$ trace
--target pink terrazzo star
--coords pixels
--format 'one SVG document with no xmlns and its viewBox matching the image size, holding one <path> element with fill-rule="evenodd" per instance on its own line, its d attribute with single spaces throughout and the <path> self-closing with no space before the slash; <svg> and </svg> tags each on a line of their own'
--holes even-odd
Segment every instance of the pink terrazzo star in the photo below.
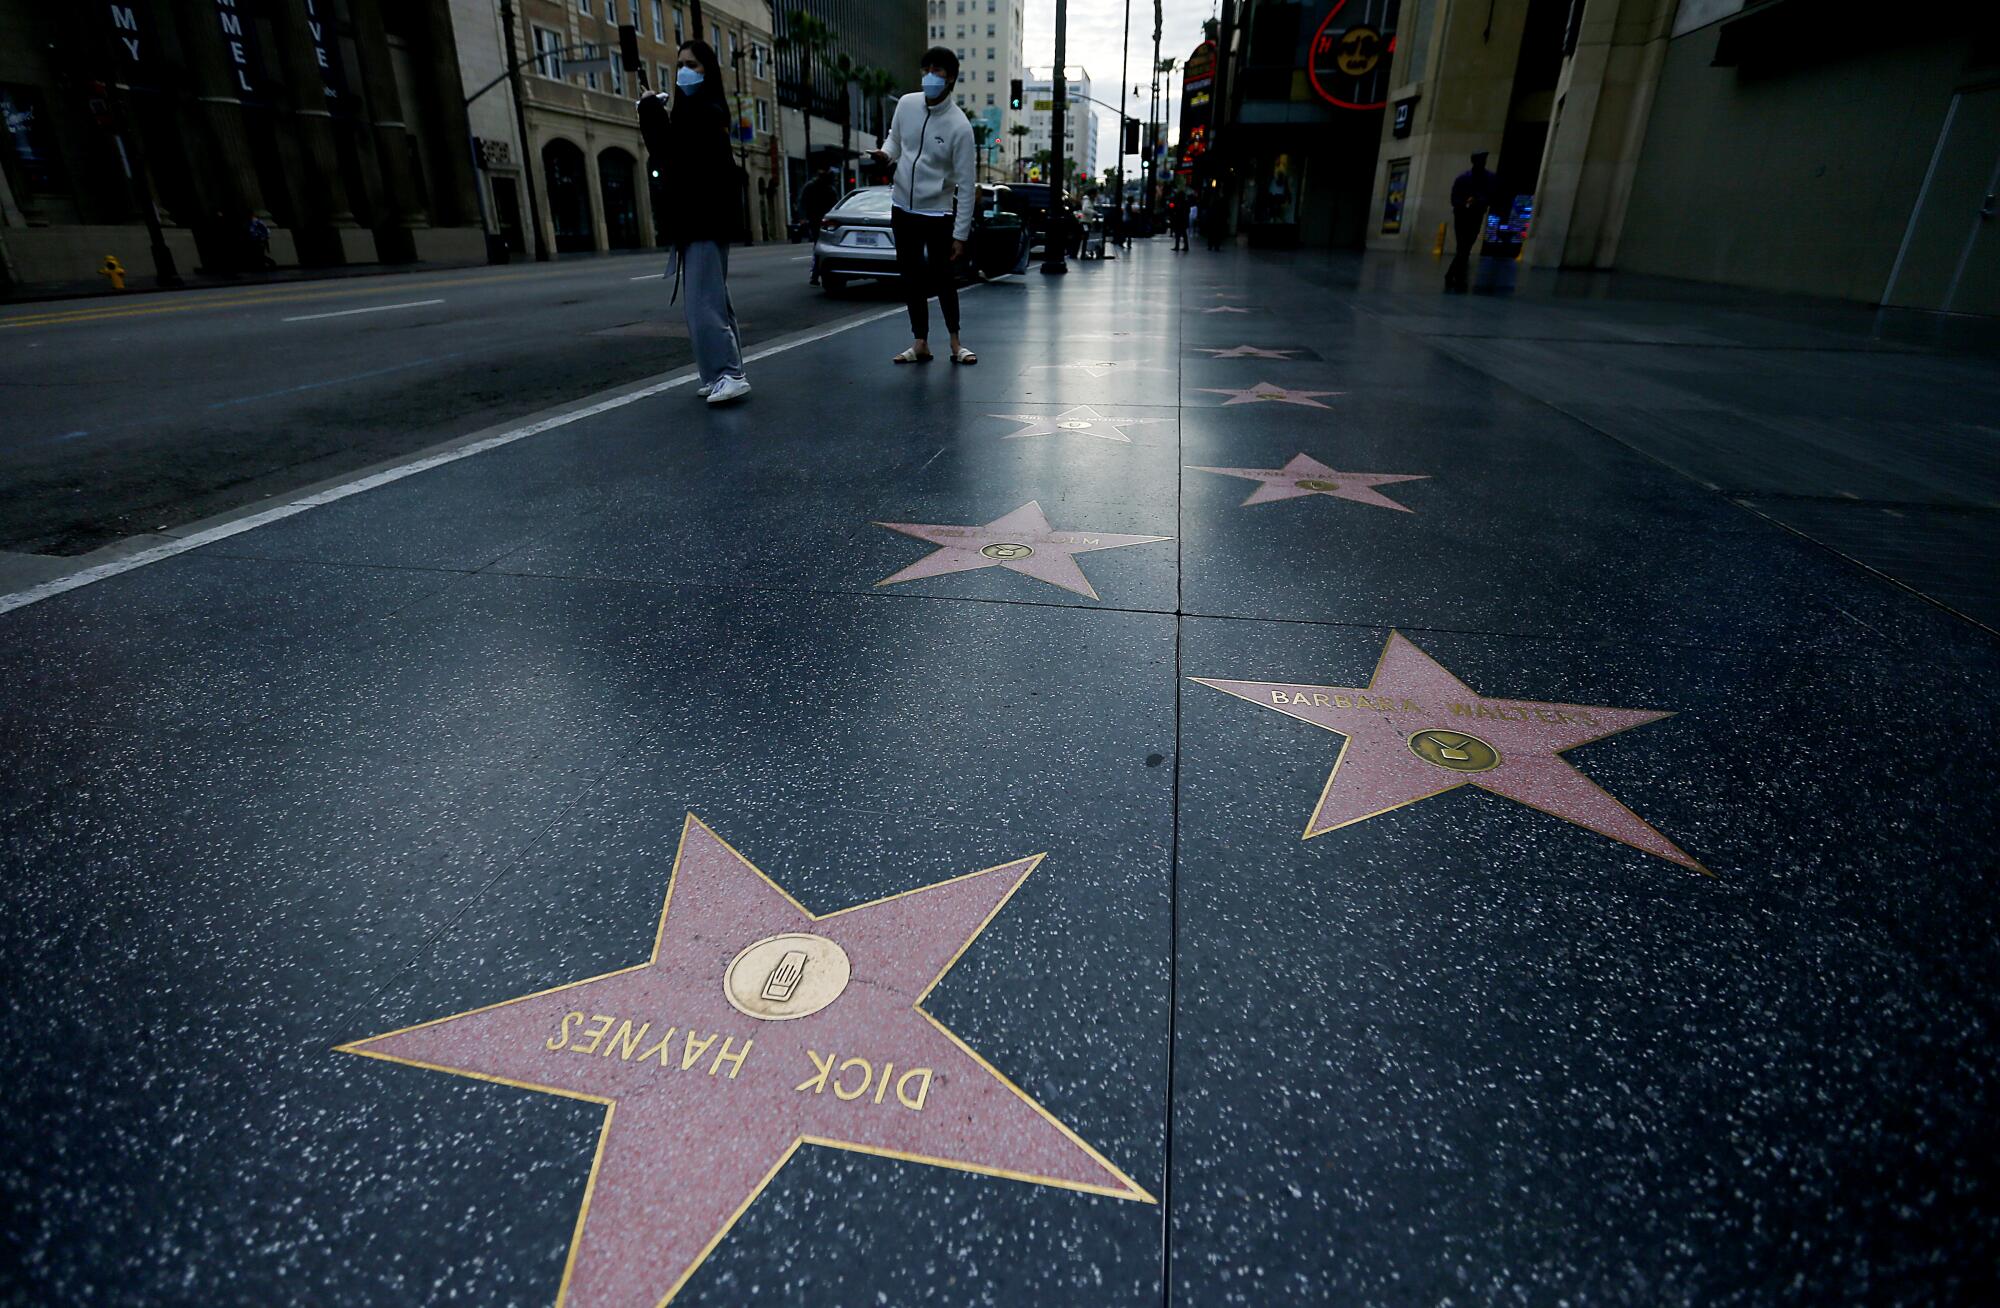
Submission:
<svg viewBox="0 0 2000 1308">
<path fill-rule="evenodd" d="M 556 1303 L 574 1308 L 651 1308 L 670 1299 L 801 1144 L 815 1144 L 1145 1202 L 1153 1197 L 1033 1101 L 921 1007 L 925 997 L 1041 859 L 1038 855 L 821 917 L 807 911 L 691 814 L 669 880 L 651 958 L 636 966 L 344 1046 L 342 1051 L 606 1105 L 604 1124 Z"/>
<path fill-rule="evenodd" d="M 1006 419 L 1023 424 L 1022 428 L 1002 438 L 1014 439 L 1062 434 L 1076 434 L 1114 442 L 1131 444 L 1131 437 L 1122 429 L 1129 426 L 1153 424 L 1171 421 L 1166 417 L 1122 417 L 1107 415 L 1088 405 L 1076 405 L 1052 415 L 1024 414 L 990 414 L 986 416 Z"/>
<path fill-rule="evenodd" d="M 1303 834 L 1308 839 L 1467 785 L 1509 798 L 1696 871 L 1708 870 L 1559 756 L 1567 750 L 1668 716 L 1667 712 L 1482 698 L 1399 633 L 1391 632 L 1369 684 L 1363 688 L 1191 678 L 1233 696 L 1340 734 L 1346 738 Z"/>
<path fill-rule="evenodd" d="M 876 584 L 887 585 L 921 578 L 992 567 L 1002 567 L 1096 600 L 1100 598 L 1073 557 L 1078 553 L 1165 541 L 1169 537 L 1053 530 L 1038 503 L 1032 501 L 985 525 L 949 525 L 886 523 L 876 524 L 937 545 L 941 548 Z"/>
<path fill-rule="evenodd" d="M 1213 393 L 1228 396 L 1222 407 L 1242 404 L 1266 402 L 1283 403 L 1325 409 L 1332 407 L 1319 402 L 1317 397 L 1342 395 L 1336 391 L 1287 389 L 1266 381 L 1261 381 L 1248 388 L 1192 388 L 1203 393 Z"/>
<path fill-rule="evenodd" d="M 1279 469 L 1200 467 L 1190 465 L 1190 469 L 1251 479 L 1261 483 L 1241 504 L 1246 506 L 1315 495 L 1322 495 L 1404 512 L 1414 511 L 1372 489 L 1376 486 L 1429 478 L 1423 474 L 1374 474 L 1337 471 L 1301 452 Z"/>
</svg>

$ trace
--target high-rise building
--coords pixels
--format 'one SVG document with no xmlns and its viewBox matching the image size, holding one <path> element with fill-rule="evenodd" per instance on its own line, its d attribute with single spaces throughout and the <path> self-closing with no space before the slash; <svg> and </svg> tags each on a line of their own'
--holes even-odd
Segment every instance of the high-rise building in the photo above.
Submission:
<svg viewBox="0 0 2000 1308">
<path fill-rule="evenodd" d="M 955 50 L 962 66 L 955 97 L 983 141 L 981 180 L 1003 180 L 1015 176 L 1015 160 L 1021 144 L 1008 130 L 1017 122 L 1025 121 L 1026 110 L 1017 115 L 1009 106 L 1011 80 L 1024 77 L 1022 0 L 924 0 L 928 11 L 926 46 L 941 45 Z"/>
<path fill-rule="evenodd" d="M 1096 123 L 1092 105 L 1084 98 L 1091 95 L 1092 81 L 1086 69 L 1071 65 L 1067 70 L 1068 101 L 1065 106 L 1063 154 L 1066 162 L 1075 165 L 1070 171 L 1078 179 L 1094 178 L 1096 170 Z M 1025 158 L 1030 175 L 1043 180 L 1034 162 L 1041 151 L 1052 149 L 1053 93 L 1053 68 L 1030 69 L 1024 89 L 1024 110 L 1030 133 L 1026 140 Z"/>
<path fill-rule="evenodd" d="M 857 70 L 879 69 L 888 74 L 897 94 L 918 89 L 920 56 L 929 43 L 923 37 L 926 0 L 776 0 L 768 6 L 775 18 L 778 41 L 778 97 L 783 117 L 790 195 L 795 198 L 809 177 L 809 168 L 843 164 L 843 134 L 851 151 L 873 147 L 885 126 L 895 95 L 869 96 L 858 81 L 843 81 L 835 67 L 841 55 Z M 833 39 L 808 70 L 805 52 L 785 40 L 793 15 L 803 13 L 828 27 Z"/>
</svg>

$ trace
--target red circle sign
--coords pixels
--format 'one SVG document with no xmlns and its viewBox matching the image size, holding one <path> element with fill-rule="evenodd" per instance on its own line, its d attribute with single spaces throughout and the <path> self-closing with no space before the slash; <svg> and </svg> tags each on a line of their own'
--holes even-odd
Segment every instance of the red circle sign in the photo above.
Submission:
<svg viewBox="0 0 2000 1308">
<path fill-rule="evenodd" d="M 1362 11 L 1380 10 L 1379 21 L 1372 14 L 1357 17 L 1337 32 L 1329 30 L 1351 1 L 1337 0 L 1315 32 L 1309 47 L 1308 75 L 1315 92 L 1324 100 L 1343 109 L 1370 110 L 1387 106 L 1388 69 L 1395 47 L 1396 0 L 1362 0 Z M 1322 59 L 1330 64 L 1323 78 L 1321 66 Z"/>
</svg>

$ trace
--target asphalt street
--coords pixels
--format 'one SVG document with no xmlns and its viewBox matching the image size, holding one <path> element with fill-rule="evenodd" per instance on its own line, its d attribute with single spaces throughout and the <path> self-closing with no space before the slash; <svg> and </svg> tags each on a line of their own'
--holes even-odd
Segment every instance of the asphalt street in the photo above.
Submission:
<svg viewBox="0 0 2000 1308">
<path fill-rule="evenodd" d="M 679 304 L 670 304 L 664 252 L 647 251 L 562 262 L 15 306 L 0 318 L 0 552 L 69 556 L 248 504 L 526 413 L 687 364 L 692 358 Z M 736 250 L 730 280 L 747 346 L 891 300 L 865 286 L 836 299 L 806 286 L 806 246 L 785 244 Z"/>
</svg>

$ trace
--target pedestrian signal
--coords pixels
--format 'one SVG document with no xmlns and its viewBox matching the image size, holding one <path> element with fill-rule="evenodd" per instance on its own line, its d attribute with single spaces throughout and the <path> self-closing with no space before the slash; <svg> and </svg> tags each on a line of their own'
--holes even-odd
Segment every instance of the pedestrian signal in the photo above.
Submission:
<svg viewBox="0 0 2000 1308">
<path fill-rule="evenodd" d="M 1023 81 L 1019 78 L 1013 78 L 1010 83 L 1010 108 L 1016 111 L 1021 110 L 1023 103 Z"/>
</svg>

